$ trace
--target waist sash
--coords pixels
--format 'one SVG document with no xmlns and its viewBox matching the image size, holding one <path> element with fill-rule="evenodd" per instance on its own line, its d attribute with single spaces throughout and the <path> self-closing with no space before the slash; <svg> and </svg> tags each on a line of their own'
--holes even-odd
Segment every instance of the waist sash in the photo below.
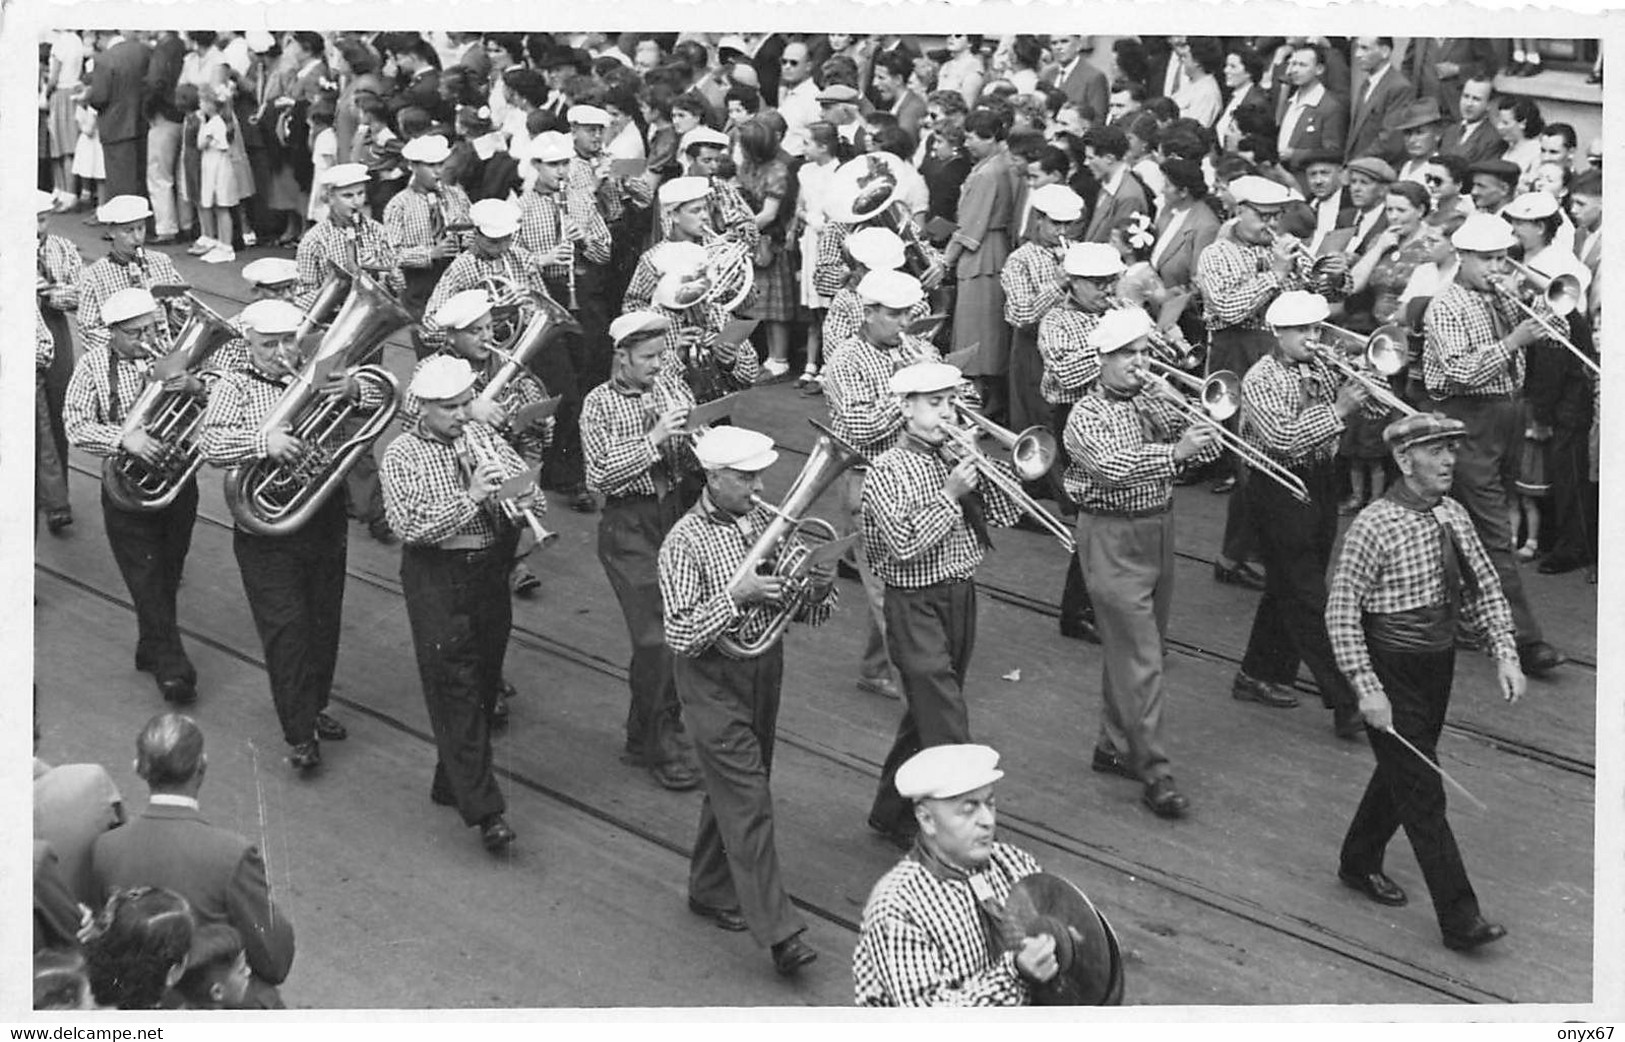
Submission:
<svg viewBox="0 0 1625 1042">
<path fill-rule="evenodd" d="M 1453 607 L 1447 602 L 1393 613 L 1364 613 L 1363 623 L 1368 642 L 1390 651 L 1407 652 L 1433 652 L 1446 650 L 1454 647 L 1457 619 Z"/>
</svg>

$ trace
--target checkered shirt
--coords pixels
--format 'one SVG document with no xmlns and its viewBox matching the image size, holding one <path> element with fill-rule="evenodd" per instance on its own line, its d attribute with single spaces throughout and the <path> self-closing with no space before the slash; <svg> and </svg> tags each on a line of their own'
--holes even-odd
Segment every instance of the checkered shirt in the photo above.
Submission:
<svg viewBox="0 0 1625 1042">
<path fill-rule="evenodd" d="M 521 223 L 516 237 L 517 244 L 539 256 L 547 255 L 566 239 L 563 232 L 563 216 L 567 212 L 577 226 L 585 230 L 585 238 L 572 244 L 567 261 L 545 266 L 545 274 L 560 281 L 567 280 L 578 257 L 588 263 L 601 265 L 609 263 L 611 254 L 611 234 L 603 217 L 585 194 L 568 195 L 562 192 L 545 194 L 532 189 L 520 198 Z"/>
<path fill-rule="evenodd" d="M 861 489 L 863 546 L 872 571 L 889 587 L 920 588 L 947 581 L 971 579 L 985 552 L 965 517 L 961 501 L 947 496 L 944 487 L 951 468 L 941 452 L 904 432 L 898 444 L 874 459 Z M 987 525 L 1010 526 L 1019 519 L 1021 512 L 1012 500 L 984 479 L 977 485 L 984 500 Z M 996 460 L 993 464 L 1014 479 L 1009 464 Z"/>
<path fill-rule="evenodd" d="M 80 285 L 84 268 L 82 257 L 77 248 L 71 241 L 59 235 L 47 234 L 37 248 L 37 271 L 49 283 L 57 287 L 45 296 L 45 303 L 56 310 L 65 312 L 78 308 L 80 296 Z"/>
<path fill-rule="evenodd" d="M 536 256 L 513 241 L 501 256 L 494 260 L 483 258 L 470 251 L 463 252 L 454 259 L 438 280 L 425 307 L 420 329 L 423 343 L 436 350 L 443 349 L 447 343 L 446 330 L 432 319 L 444 303 L 459 292 L 482 287 L 487 277 L 525 287 L 529 292 L 551 299 L 545 284 L 540 265 L 535 263 Z"/>
<path fill-rule="evenodd" d="M 156 285 L 186 284 L 169 255 L 154 251 L 142 250 L 136 259 L 127 264 L 121 264 L 109 255 L 84 269 L 79 288 L 78 327 L 84 351 L 107 349 L 109 336 L 107 326 L 101 315 L 102 304 L 113 294 L 127 288 L 150 288 Z"/>
<path fill-rule="evenodd" d="M 565 183 L 567 188 L 589 198 L 595 198 L 600 213 L 607 224 L 615 224 L 621 220 L 629 203 L 636 209 L 646 209 L 653 200 L 653 190 L 644 178 L 606 177 L 599 180 L 594 177 L 594 161 L 572 154 L 568 164 Z"/>
<path fill-rule="evenodd" d="M 849 283 L 852 272 L 843 247 L 847 238 L 856 227 L 849 223 L 830 221 L 818 230 L 813 287 L 822 296 L 832 298 Z"/>
<path fill-rule="evenodd" d="M 383 223 L 389 243 L 394 247 L 398 267 L 420 269 L 433 267 L 431 249 L 435 241 L 436 211 L 438 207 L 443 220 L 440 224 L 442 231 L 449 225 L 470 223 L 470 202 L 464 189 L 454 184 L 443 183 L 437 192 L 424 192 L 410 185 L 393 196 L 385 206 Z M 460 244 L 466 248 L 469 237 L 466 233 L 458 236 Z"/>
<path fill-rule="evenodd" d="M 548 397 L 545 387 L 529 370 L 521 367 L 507 383 L 496 398 L 496 402 L 507 414 L 510 419 L 522 408 Z M 531 465 L 541 462 L 552 440 L 552 427 L 545 425 L 536 425 L 516 433 L 509 424 L 497 429 L 518 454 Z M 469 365 L 475 368 L 474 392 L 481 395 L 504 361 L 492 354 L 483 366 L 469 358 Z M 403 391 L 400 418 L 402 429 L 414 428 L 422 413 L 422 401 L 408 389 Z M 462 357 L 449 347 L 435 354 L 456 358 Z M 425 358 L 414 367 L 413 378 L 429 359 Z"/>
<path fill-rule="evenodd" d="M 585 482 L 589 489 L 612 498 L 635 495 L 658 495 L 650 470 L 657 462 L 677 460 L 680 468 L 688 470 L 698 467 L 691 450 L 692 435 L 678 431 L 659 449 L 648 438 L 657 405 L 653 392 L 635 392 L 611 379 L 589 391 L 583 403 L 579 422 L 586 473 Z M 691 391 L 681 379 L 664 370 L 657 380 L 660 402 L 695 404 Z"/>
<path fill-rule="evenodd" d="M 481 460 L 498 460 L 508 478 L 528 468 L 497 431 L 482 422 L 468 420 L 456 441 L 448 444 L 424 432 L 416 422 L 385 449 L 379 472 L 386 517 L 392 529 L 408 546 L 433 547 L 455 536 L 475 536 L 483 548 L 494 544 L 510 522 L 501 511 L 494 496 L 478 504 L 468 494 L 469 476 Z M 537 495 L 534 509 L 545 510 L 545 497 Z"/>
<path fill-rule="evenodd" d="M 747 203 L 735 184 L 712 176 L 709 180 L 712 195 L 715 200 L 714 209 L 723 227 L 714 230 L 719 236 L 731 233 L 735 240 L 752 249 L 756 247 L 761 233 L 755 222 L 755 212 Z"/>
<path fill-rule="evenodd" d="M 822 327 L 823 342 L 827 347 L 824 358 L 826 367 L 834 358 L 833 348 L 859 336 L 864 318 L 864 304 L 854 288 L 846 286 L 832 297 Z M 915 322 L 932 314 L 929 299 L 923 299 L 910 309 L 909 322 Z"/>
<path fill-rule="evenodd" d="M 662 240 L 643 252 L 639 258 L 623 297 L 623 312 L 653 309 L 653 295 L 662 274 L 654 259 L 655 252 L 668 240 Z M 707 232 L 698 245 L 709 248 L 721 238 Z"/>
<path fill-rule="evenodd" d="M 110 368 L 112 349 L 105 347 L 84 351 L 77 362 L 65 394 L 63 413 L 64 429 L 71 444 L 93 455 L 104 457 L 116 455 L 121 448 L 123 420 L 147 384 L 146 376 L 149 366 L 146 360 L 118 359 L 118 408 L 115 413 L 111 405 Z"/>
<path fill-rule="evenodd" d="M 1070 414 L 1062 439 L 1070 458 L 1063 480 L 1068 496 L 1086 510 L 1117 512 L 1141 512 L 1166 508 L 1171 502 L 1173 480 L 1179 468 L 1172 455 L 1173 446 L 1189 424 L 1189 418 L 1169 403 L 1146 392 L 1122 399 L 1097 386 L 1094 392 L 1080 399 Z M 1190 465 L 1217 458 L 1220 447 L 1215 443 L 1191 457 Z"/>
<path fill-rule="evenodd" d="M 1510 302 L 1493 294 L 1475 292 L 1457 281 L 1435 296 L 1425 312 L 1424 380 L 1429 394 L 1438 399 L 1455 396 L 1470 397 L 1512 394 L 1522 390 L 1526 372 L 1525 350 L 1510 347 L 1505 338 L 1525 317 Z M 1537 312 L 1567 335 L 1567 320 L 1554 317 L 1542 298 L 1535 305 Z"/>
<path fill-rule="evenodd" d="M 713 647 L 718 639 L 727 634 L 744 644 L 759 639 L 780 612 L 777 605 L 738 606 L 727 591 L 734 574 L 774 517 L 760 505 L 739 519 L 716 509 L 707 491 L 689 512 L 677 521 L 661 545 L 658 559 L 666 644 L 675 654 L 697 658 Z M 793 620 L 819 626 L 829 618 L 837 595 L 832 584 L 825 599 L 798 612 Z M 789 545 L 803 545 L 799 536 L 791 534 L 765 562 L 773 568 Z M 717 647 L 728 658 L 741 658 Z"/>
<path fill-rule="evenodd" d="M 1358 513 L 1347 532 L 1333 573 L 1325 611 L 1325 623 L 1338 668 L 1363 699 L 1383 692 L 1370 661 L 1363 625 L 1363 614 L 1390 614 L 1441 604 L 1447 600 L 1439 525 L 1448 525 L 1464 570 L 1471 569 L 1477 591 L 1468 590 L 1464 575 L 1460 615 L 1472 631 L 1488 635 L 1491 656 L 1506 662 L 1518 662 L 1511 613 L 1497 575 L 1467 513 L 1456 500 L 1446 497 L 1426 515 L 1384 497 Z"/>
<path fill-rule="evenodd" d="M 54 340 L 46 323 L 38 301 L 36 298 L 36 372 L 42 372 L 49 368 L 54 358 Z"/>
<path fill-rule="evenodd" d="M 1310 262 L 1300 256 L 1295 259 L 1293 268 L 1285 277 L 1272 270 L 1273 250 L 1270 246 L 1244 244 L 1232 238 L 1219 238 L 1202 250 L 1193 280 L 1204 300 L 1204 318 L 1209 332 L 1228 328 L 1265 329 L 1264 312 L 1271 301 L 1282 292 L 1309 288 Z"/>
<path fill-rule="evenodd" d="M 1068 297 L 1067 276 L 1058 259 L 1056 249 L 1029 242 L 1018 247 L 1008 258 L 1000 277 L 1005 296 L 1004 319 L 1013 326 L 1021 327 L 1034 325 Z"/>
<path fill-rule="evenodd" d="M 1300 364 L 1282 360 L 1272 353 L 1257 361 L 1243 378 L 1241 434 L 1245 441 L 1274 460 L 1290 468 L 1329 462 L 1335 457 L 1345 421 L 1335 411 L 1334 404 L 1341 376 L 1319 357 Z"/>
<path fill-rule="evenodd" d="M 404 280 L 400 273 L 396 249 L 383 225 L 362 214 L 357 214 L 352 224 L 340 227 L 330 216 L 311 226 L 300 240 L 296 253 L 298 287 L 293 303 L 303 310 L 308 310 L 322 286 L 335 269 L 354 270 L 358 261 L 367 266 L 391 268 L 382 278 L 386 287 L 398 296 L 404 289 Z"/>
<path fill-rule="evenodd" d="M 832 360 L 823 372 L 823 390 L 830 412 L 833 431 L 871 459 L 895 445 L 903 427 L 903 419 L 897 396 L 889 389 L 890 378 L 897 369 L 921 360 L 940 360 L 940 355 L 929 341 L 904 334 L 899 347 L 888 350 L 877 347 L 859 335 L 826 347 Z"/>
<path fill-rule="evenodd" d="M 270 377 L 250 361 L 246 366 L 224 373 L 213 385 L 201 425 L 200 452 L 205 461 L 217 467 L 228 468 L 250 464 L 268 455 L 267 437 L 261 430 L 263 421 L 294 382 L 294 377 Z M 384 398 L 370 384 L 363 386 L 358 408 L 364 411 L 376 410 L 384 405 Z"/>
<path fill-rule="evenodd" d="M 663 337 L 665 349 L 661 368 L 674 374 L 686 373 L 694 366 L 715 364 L 713 352 L 718 335 L 732 318 L 732 314 L 718 306 L 711 305 L 674 309 L 652 304 L 647 309 L 663 315 L 671 322 Z M 750 387 L 761 373 L 760 362 L 753 346 L 748 340 L 744 344 L 736 345 L 733 362 L 725 367 L 719 364 L 716 369 L 738 388 Z M 690 329 L 700 329 L 704 335 L 692 363 L 680 346 L 681 333 Z"/>
<path fill-rule="evenodd" d="M 1100 363 L 1098 352 L 1088 339 L 1104 313 L 1086 312 L 1071 304 L 1064 304 L 1048 311 L 1039 322 L 1037 344 L 1044 368 L 1040 383 L 1040 392 L 1045 401 L 1054 404 L 1075 402 L 1085 396 L 1099 377 Z"/>
<path fill-rule="evenodd" d="M 989 944 L 983 913 L 968 880 L 943 879 L 912 856 L 903 858 L 876 883 L 865 906 L 853 966 L 856 1005 L 870 1007 L 1021 1005 L 1031 1002 L 1029 987 L 1016 970 L 1013 950 L 996 953 Z M 1032 856 L 1010 845 L 996 841 L 988 866 L 980 874 L 1001 906 L 1017 881 L 1041 870 Z"/>
</svg>

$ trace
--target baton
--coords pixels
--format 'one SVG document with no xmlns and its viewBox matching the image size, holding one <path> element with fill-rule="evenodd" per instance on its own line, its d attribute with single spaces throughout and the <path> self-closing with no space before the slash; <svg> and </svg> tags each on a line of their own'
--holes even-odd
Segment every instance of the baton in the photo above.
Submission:
<svg viewBox="0 0 1625 1042">
<path fill-rule="evenodd" d="M 1391 727 L 1384 730 L 1426 763 L 1447 783 L 1473 804 L 1483 810 L 1488 811 L 1487 806 L 1471 794 L 1466 788 L 1435 762 L 1424 755 L 1421 751 L 1402 735 Z"/>
</svg>

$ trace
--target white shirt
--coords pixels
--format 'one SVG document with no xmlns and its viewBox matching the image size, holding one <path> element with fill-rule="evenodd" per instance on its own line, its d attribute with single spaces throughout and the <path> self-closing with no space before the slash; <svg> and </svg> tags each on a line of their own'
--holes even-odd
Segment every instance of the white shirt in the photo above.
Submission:
<svg viewBox="0 0 1625 1042">
<path fill-rule="evenodd" d="M 79 85 L 85 60 L 86 48 L 78 34 L 72 31 L 61 31 L 52 35 L 50 57 L 59 63 L 60 67 L 55 86 L 59 89 L 70 89 Z"/>
<path fill-rule="evenodd" d="M 1212 125 L 1220 111 L 1221 95 L 1215 78 L 1211 75 L 1186 83 L 1172 99 L 1178 106 L 1181 116 L 1197 120 L 1205 127 Z"/>
<path fill-rule="evenodd" d="M 819 88 L 811 76 L 782 96 L 778 109 L 787 126 L 782 145 L 786 153 L 794 157 L 801 157 L 805 155 L 807 140 L 807 127 L 821 118 L 821 107 L 817 99 Z"/>
<path fill-rule="evenodd" d="M 1182 62 L 1177 54 L 1170 53 L 1163 85 L 1163 95 L 1171 98 L 1184 84 Z"/>
<path fill-rule="evenodd" d="M 1316 218 L 1315 230 L 1308 247 L 1312 253 L 1317 253 L 1327 234 L 1335 229 L 1335 225 L 1340 209 L 1340 194 L 1335 193 L 1325 199 L 1315 201 L 1310 204 Z"/>
<path fill-rule="evenodd" d="M 1278 136 L 1277 148 L 1283 156 L 1287 153 L 1290 141 L 1298 123 L 1307 108 L 1318 105 L 1323 100 L 1325 93 L 1324 85 L 1317 82 L 1306 90 L 1300 89 L 1295 92 L 1289 102 Z"/>
<path fill-rule="evenodd" d="M 1185 207 L 1174 212 L 1166 227 L 1157 238 L 1150 257 L 1150 263 L 1154 269 L 1158 266 L 1168 246 L 1177 235 L 1189 214 L 1191 207 Z M 1199 202 L 1194 205 L 1206 205 Z"/>
<path fill-rule="evenodd" d="M 1359 214 L 1355 224 L 1355 233 L 1350 243 L 1350 249 L 1356 249 L 1363 243 L 1371 230 L 1384 215 L 1384 208 L 1381 204 Z"/>
<path fill-rule="evenodd" d="M 1362 91 L 1361 99 L 1362 103 L 1368 101 L 1380 81 L 1390 69 L 1390 63 L 1385 63 L 1368 76 Z"/>
<path fill-rule="evenodd" d="M 154 793 L 149 796 L 148 806 L 174 806 L 186 808 L 196 811 L 200 809 L 197 798 L 184 796 L 176 794 Z"/>
</svg>

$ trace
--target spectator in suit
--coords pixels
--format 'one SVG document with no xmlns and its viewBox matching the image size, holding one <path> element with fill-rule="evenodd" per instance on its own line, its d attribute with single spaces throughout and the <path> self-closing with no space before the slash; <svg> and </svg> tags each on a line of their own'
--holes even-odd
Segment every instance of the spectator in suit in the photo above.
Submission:
<svg viewBox="0 0 1625 1042">
<path fill-rule="evenodd" d="M 394 114 L 407 107 L 423 108 L 436 122 L 451 123 L 451 107 L 441 95 L 440 86 L 441 71 L 436 64 L 437 56 L 431 44 L 421 38 L 416 38 L 404 44 L 394 55 L 397 72 L 406 81 L 388 102 Z"/>
<path fill-rule="evenodd" d="M 1265 67 L 1264 59 L 1253 49 L 1244 45 L 1237 45 L 1230 48 L 1224 60 L 1222 72 L 1227 100 L 1213 127 L 1216 140 L 1222 143 L 1231 140 L 1239 140 L 1240 133 L 1230 137 L 1236 128 L 1236 115 L 1243 107 L 1254 106 L 1272 113 L 1267 94 L 1259 84 Z"/>
<path fill-rule="evenodd" d="M 892 50 L 876 54 L 872 76 L 872 93 L 878 109 L 893 114 L 901 126 L 918 140 L 921 120 L 926 110 L 926 100 L 907 86 L 909 77 L 913 70 L 913 64 L 904 51 Z"/>
<path fill-rule="evenodd" d="M 1112 229 L 1134 213 L 1151 213 L 1150 202 L 1144 187 L 1125 162 L 1129 149 L 1127 136 L 1116 127 L 1095 127 L 1085 134 L 1084 141 L 1084 161 L 1101 186 L 1083 241 L 1109 243 Z"/>
<path fill-rule="evenodd" d="M 1500 64 L 1495 45 L 1491 40 L 1478 38 L 1415 37 L 1410 40 L 1407 62 L 1411 82 L 1415 85 L 1418 97 L 1434 97 L 1438 102 L 1446 117 L 1452 120 L 1465 117 L 1459 106 L 1459 101 L 1469 82 L 1476 79 L 1486 83 L 1492 82 Z"/>
<path fill-rule="evenodd" d="M 78 945 L 78 935 L 90 916 L 89 909 L 77 900 L 64 877 L 61 864 L 49 842 L 35 837 L 33 841 L 32 879 L 33 883 L 33 950 L 74 950 Z"/>
<path fill-rule="evenodd" d="M 1312 230 L 1302 236 L 1312 252 L 1318 252 L 1327 235 L 1339 226 L 1339 218 L 1350 205 L 1349 192 L 1344 185 L 1342 160 L 1337 150 L 1329 150 L 1311 153 L 1305 157 L 1302 166 L 1307 188 L 1307 205 L 1313 218 Z"/>
<path fill-rule="evenodd" d="M 1347 160 L 1371 154 L 1396 162 L 1404 150 L 1401 132 L 1392 125 L 1414 96 L 1414 86 L 1392 65 L 1393 37 L 1361 36 L 1354 41 L 1354 63 L 1365 77 L 1351 98 L 1350 124 L 1344 152 Z"/>
<path fill-rule="evenodd" d="M 1106 111 L 1108 104 L 1108 81 L 1106 75 L 1083 55 L 1084 37 L 1077 35 L 1051 35 L 1049 39 L 1055 67 L 1042 79 L 1061 91 L 1072 104 L 1091 108 L 1097 113 Z"/>
<path fill-rule="evenodd" d="M 1562 122 L 1546 123 L 1540 134 L 1540 162 L 1545 163 L 1555 163 L 1567 170 L 1574 170 L 1578 141 L 1576 131 L 1572 125 Z"/>
<path fill-rule="evenodd" d="M 1429 160 L 1439 149 L 1445 122 L 1436 99 L 1428 97 L 1413 100 L 1396 114 L 1392 121 L 1392 129 L 1402 137 L 1404 156 L 1396 172 L 1397 180 L 1424 184 L 1424 170 Z"/>
<path fill-rule="evenodd" d="M 1489 77 L 1473 76 L 1463 85 L 1456 100 L 1458 108 L 1457 121 L 1446 128 L 1441 139 L 1440 151 L 1461 156 L 1471 164 L 1494 158 L 1500 155 L 1505 145 L 1490 115 L 1493 85 Z"/>
<path fill-rule="evenodd" d="M 118 890 L 108 901 L 85 944 L 87 974 L 97 1006 L 125 1010 L 158 1009 L 166 992 L 182 978 L 195 927 L 191 908 L 183 895 L 167 889 L 144 885 Z"/>
<path fill-rule="evenodd" d="M 1384 206 L 1388 188 L 1396 179 L 1394 169 L 1383 160 L 1373 157 L 1360 157 L 1347 163 L 1345 169 L 1350 205 L 1339 213 L 1337 228 L 1354 228 L 1354 233 L 1345 252 L 1357 255 L 1363 255 L 1379 233 L 1386 227 Z"/>
<path fill-rule="evenodd" d="M 1516 164 L 1500 159 L 1492 159 L 1473 164 L 1469 169 L 1471 176 L 1471 196 L 1476 210 L 1486 213 L 1497 214 L 1515 197 L 1522 171 Z"/>
<path fill-rule="evenodd" d="M 1124 79 L 1120 79 L 1112 84 L 1105 113 L 1107 125 L 1125 127 L 1130 120 L 1141 111 L 1147 99 L 1146 86 L 1140 82 Z"/>
<path fill-rule="evenodd" d="M 1306 153 L 1328 149 L 1341 149 L 1346 141 L 1348 113 L 1345 101 L 1331 92 L 1322 81 L 1326 66 L 1325 50 L 1319 45 L 1306 43 L 1293 49 L 1286 68 L 1287 83 L 1294 89 L 1281 100 L 1276 117 L 1278 126 L 1277 147 L 1283 166 L 1296 171 Z"/>
<path fill-rule="evenodd" d="M 192 719 L 179 713 L 164 713 L 150 719 L 137 738 L 136 771 L 149 785 L 151 795 L 146 810 L 128 825 L 99 836 L 92 849 L 92 877 L 100 893 L 135 886 L 166 886 L 186 899 L 198 924 L 227 923 L 243 938 L 253 976 L 244 1001 L 245 1008 L 283 1008 L 276 986 L 286 979 L 294 957 L 294 932 L 288 917 L 274 905 L 260 848 L 241 836 L 209 824 L 199 812 L 198 795 L 207 769 L 203 733 Z"/>
<path fill-rule="evenodd" d="M 96 56 L 86 103 L 97 112 L 97 136 L 102 149 L 106 174 L 104 187 L 107 199 L 122 195 L 144 196 L 146 160 L 145 156 L 147 133 L 145 80 L 151 53 L 140 31 L 125 31 L 119 39 Z"/>
</svg>

